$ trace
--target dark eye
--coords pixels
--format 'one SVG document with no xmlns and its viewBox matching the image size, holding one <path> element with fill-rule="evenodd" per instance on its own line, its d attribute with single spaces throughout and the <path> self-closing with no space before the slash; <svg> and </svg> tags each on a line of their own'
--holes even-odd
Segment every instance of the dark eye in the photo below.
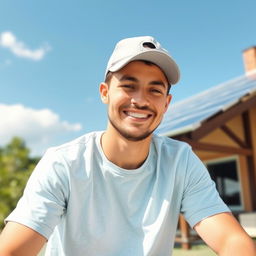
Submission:
<svg viewBox="0 0 256 256">
<path fill-rule="evenodd" d="M 162 91 L 158 89 L 152 88 L 151 91 L 152 92 L 156 94 L 163 94 L 163 92 Z"/>
<path fill-rule="evenodd" d="M 128 89 L 132 89 L 135 87 L 133 85 L 129 84 L 124 84 L 120 85 L 120 87 Z"/>
</svg>

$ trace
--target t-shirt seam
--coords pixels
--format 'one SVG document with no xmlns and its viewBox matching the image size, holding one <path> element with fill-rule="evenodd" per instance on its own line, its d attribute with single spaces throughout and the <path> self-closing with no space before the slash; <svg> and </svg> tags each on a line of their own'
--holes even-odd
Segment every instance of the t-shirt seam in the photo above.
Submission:
<svg viewBox="0 0 256 256">
<path fill-rule="evenodd" d="M 210 207 L 206 207 L 202 209 L 200 209 L 200 213 L 203 212 L 207 211 L 211 209 L 215 209 L 219 208 L 220 209 L 222 208 L 224 210 L 223 204 L 217 203 L 219 204 L 211 205 Z M 195 212 L 188 217 L 186 217 L 187 220 L 192 219 L 198 214 L 197 212 L 199 211 Z M 211 214 L 210 212 L 209 214 Z"/>
<path fill-rule="evenodd" d="M 32 229 L 42 235 L 48 239 L 51 235 L 53 233 L 54 229 L 53 229 L 44 223 L 42 222 L 37 222 L 34 220 L 30 218 L 26 218 L 24 219 L 20 218 L 23 216 L 17 217 L 19 216 L 10 216 L 10 218 L 8 218 L 7 217 L 6 222 L 15 222 L 23 225 Z"/>
</svg>

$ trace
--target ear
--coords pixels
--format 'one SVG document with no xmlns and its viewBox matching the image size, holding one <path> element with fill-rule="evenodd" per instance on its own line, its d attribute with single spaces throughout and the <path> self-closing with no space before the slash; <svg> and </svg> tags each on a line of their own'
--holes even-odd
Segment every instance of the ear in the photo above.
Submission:
<svg viewBox="0 0 256 256">
<path fill-rule="evenodd" d="M 109 88 L 108 84 L 102 82 L 100 85 L 100 89 L 99 87 L 102 102 L 105 104 L 108 104 L 108 92 Z"/>
<path fill-rule="evenodd" d="M 166 101 L 164 113 L 166 112 L 170 103 L 172 99 L 172 95 L 170 94 L 169 93 L 166 97 Z"/>
</svg>

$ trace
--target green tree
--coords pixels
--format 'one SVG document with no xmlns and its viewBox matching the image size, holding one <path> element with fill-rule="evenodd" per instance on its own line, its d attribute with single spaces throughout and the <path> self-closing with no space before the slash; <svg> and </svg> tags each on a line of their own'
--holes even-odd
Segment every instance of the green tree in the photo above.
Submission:
<svg viewBox="0 0 256 256">
<path fill-rule="evenodd" d="M 18 201 L 22 194 L 27 181 L 30 175 L 33 170 L 39 159 L 30 157 L 30 150 L 26 146 L 25 142 L 20 138 L 14 137 L 9 144 L 4 147 L 0 148 L 0 229 L 4 226 L 3 221 L 6 216 L 14 209 Z"/>
</svg>

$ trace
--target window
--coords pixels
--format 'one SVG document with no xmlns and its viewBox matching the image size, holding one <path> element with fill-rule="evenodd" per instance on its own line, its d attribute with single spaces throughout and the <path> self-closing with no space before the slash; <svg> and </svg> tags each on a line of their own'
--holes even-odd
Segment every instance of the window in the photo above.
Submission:
<svg viewBox="0 0 256 256">
<path fill-rule="evenodd" d="M 229 160 L 225 160 L 217 162 L 212 162 L 206 163 L 206 165 L 208 169 L 212 179 L 216 182 L 216 187 L 220 195 L 223 200 L 231 209 L 232 210 L 241 210 L 243 209 L 241 199 L 241 195 L 240 184 L 237 167 L 237 163 L 235 159 L 227 159 Z"/>
</svg>

